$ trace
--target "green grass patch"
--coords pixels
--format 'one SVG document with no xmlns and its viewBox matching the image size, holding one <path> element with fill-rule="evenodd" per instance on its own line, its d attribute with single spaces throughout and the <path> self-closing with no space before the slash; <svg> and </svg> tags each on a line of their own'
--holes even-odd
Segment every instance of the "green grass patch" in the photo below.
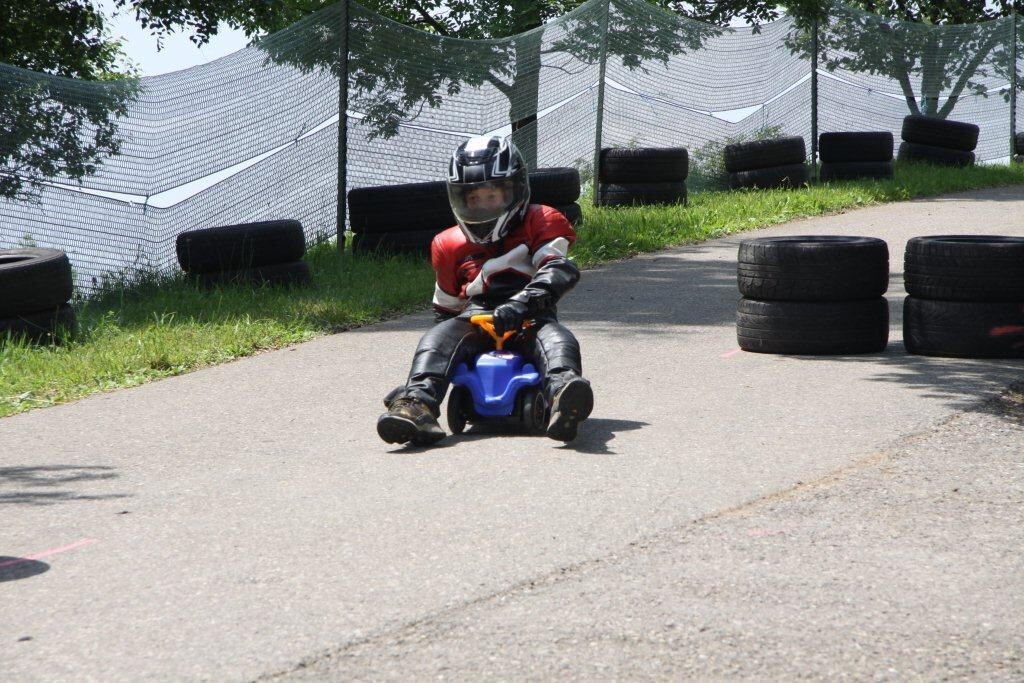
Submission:
<svg viewBox="0 0 1024 683">
<path fill-rule="evenodd" d="M 863 181 L 822 184 L 799 190 L 712 191 L 692 194 L 688 206 L 595 209 L 584 205 L 585 224 L 571 255 L 582 267 L 656 250 L 669 245 L 709 239 L 738 232 L 774 225 L 798 218 L 828 214 L 884 202 L 898 201 L 965 190 L 1024 183 L 1024 166 L 975 166 L 962 169 L 936 167 L 914 164 L 896 166 L 895 179 L 890 181 Z"/>
<path fill-rule="evenodd" d="M 312 286 L 286 288 L 235 286 L 203 290 L 179 276 L 145 275 L 109 284 L 89 300 L 76 302 L 80 328 L 76 337 L 59 345 L 32 346 L 16 342 L 0 343 L 0 416 L 72 400 L 97 392 L 141 384 L 154 379 L 177 374 L 426 308 L 433 292 L 433 272 L 427 262 L 407 257 L 353 258 L 350 253 L 338 253 L 333 244 L 320 244 L 306 254 L 314 277 Z M 945 169 L 916 165 L 899 165 L 894 181 L 845 182 L 793 190 L 694 193 L 689 206 L 595 209 L 583 200 L 584 221 L 571 256 L 583 267 L 680 244 L 777 224 L 796 218 L 826 214 L 867 205 L 992 186 L 1024 184 L 1024 166 L 978 166 L 965 169 Z"/>
</svg>

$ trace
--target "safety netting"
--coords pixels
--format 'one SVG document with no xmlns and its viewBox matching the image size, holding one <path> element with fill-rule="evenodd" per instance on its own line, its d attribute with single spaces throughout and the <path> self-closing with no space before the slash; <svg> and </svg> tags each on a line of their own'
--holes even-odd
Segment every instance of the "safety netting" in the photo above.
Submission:
<svg viewBox="0 0 1024 683">
<path fill-rule="evenodd" d="M 722 186 L 721 148 L 730 142 L 783 135 L 802 135 L 810 153 L 814 120 L 818 131 L 892 131 L 898 145 L 903 117 L 913 112 L 974 123 L 982 128 L 976 156 L 981 163 L 1011 157 L 1011 87 L 1021 69 L 1012 17 L 970 25 L 936 26 L 888 20 L 838 3 L 816 24 L 787 17 L 758 27 L 720 27 L 689 20 L 640 0 L 590 0 L 564 16 L 509 39 L 460 41 L 401 25 L 350 2 L 346 33 L 341 5 L 329 7 L 228 57 L 175 73 L 132 80 L 84 83 L 0 65 L 0 248 L 29 244 L 60 248 L 70 255 L 78 287 L 89 291 L 105 277 L 176 270 L 175 237 L 184 230 L 277 218 L 300 219 L 310 244 L 333 238 L 337 231 L 339 136 L 339 76 L 348 71 L 346 188 L 441 180 L 450 151 L 470 135 L 511 133 L 533 167 L 574 166 L 590 178 L 599 125 L 601 146 L 685 146 L 691 153 L 691 191 Z M 602 58 L 605 69 L 602 110 L 598 111 Z M 344 35 L 348 37 L 347 63 L 341 59 Z"/>
</svg>

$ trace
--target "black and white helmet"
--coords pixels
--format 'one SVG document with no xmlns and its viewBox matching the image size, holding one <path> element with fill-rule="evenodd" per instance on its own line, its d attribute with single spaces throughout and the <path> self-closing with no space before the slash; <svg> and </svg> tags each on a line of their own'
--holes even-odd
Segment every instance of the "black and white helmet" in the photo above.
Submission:
<svg viewBox="0 0 1024 683">
<path fill-rule="evenodd" d="M 447 185 L 450 203 L 458 224 L 468 239 L 476 244 L 490 244 L 500 241 L 520 223 L 528 209 L 530 194 L 528 172 L 522 156 L 510 139 L 496 136 L 476 136 L 461 144 L 450 160 Z"/>
</svg>

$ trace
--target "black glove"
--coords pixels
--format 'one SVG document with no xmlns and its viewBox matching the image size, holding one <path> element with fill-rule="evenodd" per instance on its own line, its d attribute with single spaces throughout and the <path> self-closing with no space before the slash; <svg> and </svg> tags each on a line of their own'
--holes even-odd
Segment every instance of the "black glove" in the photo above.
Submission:
<svg viewBox="0 0 1024 683">
<path fill-rule="evenodd" d="M 518 301 L 509 301 L 496 307 L 493 313 L 493 324 L 495 332 L 500 335 L 507 331 L 517 331 L 520 329 L 528 311 L 527 305 Z"/>
</svg>

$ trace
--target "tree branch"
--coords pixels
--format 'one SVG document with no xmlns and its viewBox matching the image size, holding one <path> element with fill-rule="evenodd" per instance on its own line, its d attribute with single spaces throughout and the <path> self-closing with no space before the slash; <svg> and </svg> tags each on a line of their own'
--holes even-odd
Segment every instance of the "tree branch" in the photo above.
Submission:
<svg viewBox="0 0 1024 683">
<path fill-rule="evenodd" d="M 511 101 L 513 93 L 513 89 L 511 85 L 505 83 L 489 72 L 485 77 L 485 79 L 497 88 L 507 98 Z"/>
<path fill-rule="evenodd" d="M 903 63 L 903 68 L 899 70 L 896 76 L 912 114 L 920 115 L 921 112 L 912 88 L 909 78 L 909 63 L 904 58 Z"/>
<path fill-rule="evenodd" d="M 974 75 L 979 65 L 990 53 L 997 41 L 997 37 L 994 33 L 993 36 L 986 42 L 985 49 L 977 51 L 975 55 L 966 67 L 962 70 L 959 78 L 952 88 L 950 96 L 939 112 L 941 118 L 946 118 L 952 111 L 956 104 L 960 94 L 963 90 L 970 76 Z"/>
<path fill-rule="evenodd" d="M 450 33 L 444 25 L 440 23 L 435 19 L 424 9 L 420 3 L 415 0 L 410 0 L 410 3 L 413 7 L 422 17 L 422 23 L 426 23 L 435 29 L 440 34 L 446 36 L 450 36 Z"/>
<path fill-rule="evenodd" d="M 576 75 L 585 71 L 585 70 L 593 64 L 584 62 L 582 68 L 578 71 L 571 71 L 564 66 L 574 61 L 581 61 L 571 56 L 564 61 L 562 65 L 546 64 L 541 63 L 540 68 L 548 68 L 558 70 L 569 75 Z M 552 51 L 548 52 L 542 51 L 541 54 L 544 54 L 557 51 Z"/>
<path fill-rule="evenodd" d="M 568 75 L 577 75 L 584 72 L 589 65 L 586 65 L 578 71 L 571 71 L 567 69 L 563 66 L 547 64 L 542 64 L 540 68 L 547 68 L 557 70 L 562 72 Z"/>
</svg>

